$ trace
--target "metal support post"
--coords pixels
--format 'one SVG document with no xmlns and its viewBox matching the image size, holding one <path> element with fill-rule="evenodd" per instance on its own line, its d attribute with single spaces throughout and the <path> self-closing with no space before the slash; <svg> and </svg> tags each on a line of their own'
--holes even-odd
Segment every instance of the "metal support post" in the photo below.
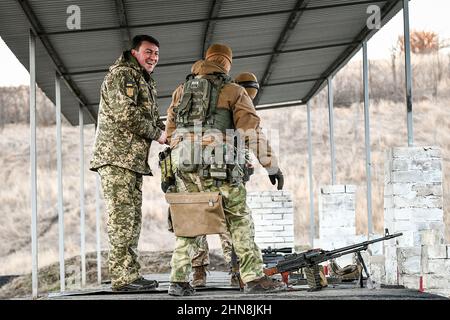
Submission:
<svg viewBox="0 0 450 320">
<path fill-rule="evenodd" d="M 405 81 L 406 91 L 407 113 L 407 124 L 408 142 L 408 146 L 413 146 L 413 126 L 412 103 L 412 78 L 411 55 L 410 35 L 409 20 L 409 13 L 408 0 L 403 0 L 403 7 L 404 29 L 404 42 L 405 64 Z"/>
<path fill-rule="evenodd" d="M 80 230 L 81 242 L 80 246 L 81 256 L 81 284 L 83 288 L 86 284 L 86 276 L 85 237 L 85 217 L 84 198 L 85 194 L 84 185 L 84 128 L 83 107 L 84 106 L 80 105 L 79 110 L 79 116 L 80 138 Z"/>
<path fill-rule="evenodd" d="M 64 247 L 64 221 L 63 198 L 62 170 L 62 147 L 61 116 L 61 88 L 60 77 L 56 72 L 55 77 L 55 92 L 56 114 L 56 129 L 57 155 L 57 175 L 58 197 L 57 201 L 58 213 L 58 226 L 59 248 L 59 255 L 60 277 L 60 291 L 63 292 L 65 291 L 65 270 Z"/>
<path fill-rule="evenodd" d="M 330 77 L 329 76 L 327 80 L 328 84 L 328 97 L 329 119 L 329 130 L 331 154 L 331 171 L 332 185 L 336 185 L 336 171 L 335 154 L 334 133 L 334 123 L 333 102 L 333 95 L 332 78 Z"/>
<path fill-rule="evenodd" d="M 313 179 L 312 156 L 312 145 L 311 122 L 311 111 L 310 101 L 307 102 L 307 117 L 308 139 L 308 159 L 309 181 L 310 207 L 310 244 L 312 248 L 314 244 L 315 232 L 315 223 L 314 206 L 313 183 Z"/>
<path fill-rule="evenodd" d="M 38 293 L 38 259 L 37 224 L 37 185 L 36 150 L 36 60 L 35 56 L 36 50 L 36 37 L 30 29 L 29 38 L 29 61 L 30 83 L 29 101 L 30 119 L 30 171 L 31 193 L 31 241 L 32 269 L 32 297 L 37 299 Z"/>
<path fill-rule="evenodd" d="M 363 76 L 364 98 L 364 110 L 365 132 L 365 139 L 366 161 L 366 172 L 367 194 L 367 203 L 368 225 L 368 237 L 373 234 L 372 215 L 372 201 L 371 178 L 371 156 L 370 133 L 370 124 L 369 120 L 370 116 L 369 109 L 369 93 L 368 62 L 367 47 L 367 43 L 365 40 L 363 43 Z"/>
</svg>

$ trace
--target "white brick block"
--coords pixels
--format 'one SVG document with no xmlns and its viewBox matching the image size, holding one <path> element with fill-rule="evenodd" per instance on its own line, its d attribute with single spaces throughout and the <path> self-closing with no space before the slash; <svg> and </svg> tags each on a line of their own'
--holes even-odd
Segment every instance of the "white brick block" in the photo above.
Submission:
<svg viewBox="0 0 450 320">
<path fill-rule="evenodd" d="M 431 259 L 429 260 L 428 261 L 428 273 L 432 273 L 445 277 L 450 278 L 450 259 Z"/>
<path fill-rule="evenodd" d="M 392 190 L 390 193 L 390 194 L 395 195 L 405 195 L 410 194 L 413 189 L 411 184 L 409 183 L 394 183 L 390 185 L 392 189 Z M 386 194 L 386 191 L 385 192 Z"/>
<path fill-rule="evenodd" d="M 287 220 L 272 220 L 277 222 L 275 223 L 278 225 L 293 225 L 293 220 L 289 219 L 285 219 Z"/>
<path fill-rule="evenodd" d="M 283 207 L 283 204 L 280 202 L 271 202 L 269 203 L 262 203 L 263 208 L 279 208 Z"/>
<path fill-rule="evenodd" d="M 421 247 L 398 247 L 397 250 L 398 264 L 399 272 L 402 274 L 419 274 L 421 271 Z"/>
<path fill-rule="evenodd" d="M 282 215 L 282 220 L 285 221 L 290 221 L 291 223 L 293 222 L 293 218 L 294 218 L 293 214 L 289 214 L 285 213 L 283 214 Z"/>
<path fill-rule="evenodd" d="M 292 201 L 292 200 L 290 196 L 273 196 L 272 199 L 272 201 L 281 202 L 285 202 Z"/>
<path fill-rule="evenodd" d="M 409 159 L 401 158 L 394 158 L 392 162 L 392 170 L 395 171 L 405 171 L 409 169 L 410 160 Z"/>
<path fill-rule="evenodd" d="M 270 203 L 272 202 L 272 197 L 268 196 L 262 196 L 254 200 L 257 202 Z"/>
<path fill-rule="evenodd" d="M 279 231 L 283 231 L 284 229 L 284 227 L 280 225 L 259 225 L 258 228 L 258 232 L 262 232 Z"/>
<path fill-rule="evenodd" d="M 289 202 L 283 202 L 283 207 L 290 208 L 294 207 L 293 206 L 293 202 L 291 201 L 287 201 Z"/>
<path fill-rule="evenodd" d="M 282 219 L 284 215 L 282 214 L 268 214 L 264 216 L 264 219 L 267 220 L 278 220 Z"/>
<path fill-rule="evenodd" d="M 262 209 L 252 209 L 251 211 L 254 216 L 257 215 L 270 215 L 272 214 L 272 210 L 270 209 L 264 208 L 260 208 Z"/>
<path fill-rule="evenodd" d="M 394 246 L 385 246 L 384 250 L 386 259 L 385 262 L 385 266 L 386 276 L 385 280 L 387 284 L 397 284 L 397 269 L 398 265 L 397 260 L 397 248 Z"/>
<path fill-rule="evenodd" d="M 415 191 L 418 196 L 428 196 L 432 195 L 437 196 L 442 196 L 443 194 L 442 184 L 438 183 L 440 184 L 420 184 L 414 185 L 411 187 L 412 191 Z"/>
<path fill-rule="evenodd" d="M 272 211 L 274 213 L 280 213 L 293 214 L 294 211 L 293 208 L 288 208 L 284 207 L 282 208 L 273 208 Z"/>
<path fill-rule="evenodd" d="M 423 249 L 427 251 L 427 254 L 429 259 L 446 259 L 447 257 L 447 247 L 444 245 L 435 245 L 431 246 L 423 246 Z"/>
<path fill-rule="evenodd" d="M 247 203 L 250 209 L 262 208 L 262 204 L 259 202 L 248 202 L 247 200 Z"/>
<path fill-rule="evenodd" d="M 345 193 L 345 185 L 327 185 L 321 187 L 321 193 L 324 194 L 342 193 Z"/>
<path fill-rule="evenodd" d="M 354 185 L 346 185 L 345 188 L 346 193 L 355 193 L 356 191 L 356 186 Z"/>
<path fill-rule="evenodd" d="M 255 226 L 255 228 L 259 229 L 262 226 L 268 226 L 273 225 L 275 220 L 266 220 L 260 219 L 256 220 L 254 216 L 253 218 Z"/>
<path fill-rule="evenodd" d="M 419 290 L 420 286 L 420 275 L 401 274 L 399 278 L 399 283 L 400 285 L 404 285 L 405 287 L 410 289 Z"/>
</svg>

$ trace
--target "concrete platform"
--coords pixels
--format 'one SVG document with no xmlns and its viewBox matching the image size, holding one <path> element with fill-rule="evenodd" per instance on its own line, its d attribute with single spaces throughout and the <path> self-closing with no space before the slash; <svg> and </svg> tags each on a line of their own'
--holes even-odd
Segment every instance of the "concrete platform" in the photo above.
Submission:
<svg viewBox="0 0 450 320">
<path fill-rule="evenodd" d="M 329 284 L 329 286 L 319 291 L 309 292 L 307 285 L 294 285 L 286 292 L 270 294 L 245 294 L 237 288 L 233 288 L 228 285 L 230 276 L 226 272 L 212 271 L 208 275 L 208 280 L 207 287 L 198 289 L 194 296 L 176 297 L 170 296 L 166 293 L 169 285 L 169 274 L 151 274 L 144 276 L 149 279 L 154 279 L 159 281 L 159 287 L 151 291 L 131 293 L 121 293 L 111 292 L 110 285 L 105 284 L 100 287 L 83 289 L 78 291 L 69 291 L 62 293 L 52 293 L 48 295 L 47 299 L 52 300 L 165 300 L 253 300 L 450 300 L 442 296 L 437 295 L 404 288 L 399 286 L 383 287 L 376 289 L 360 288 L 356 282 L 346 283 Z"/>
</svg>

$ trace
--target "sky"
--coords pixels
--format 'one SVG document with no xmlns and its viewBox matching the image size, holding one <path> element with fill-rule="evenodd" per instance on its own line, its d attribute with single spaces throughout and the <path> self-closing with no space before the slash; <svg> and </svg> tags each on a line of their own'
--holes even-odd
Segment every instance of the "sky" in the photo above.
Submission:
<svg viewBox="0 0 450 320">
<path fill-rule="evenodd" d="M 441 39 L 450 39 L 450 23 L 448 17 L 450 10 L 450 0 L 411 0 L 410 5 L 410 30 L 432 31 L 438 33 Z M 391 48 L 396 44 L 398 36 L 403 34 L 403 14 L 401 10 L 391 21 L 380 30 L 376 34 L 368 43 L 368 49 L 369 59 L 381 59 L 390 57 Z M 0 37 L 0 60 L 1 64 L 0 73 L 0 86 L 6 86 L 29 85 L 29 75 L 27 71 L 15 57 Z M 361 54 L 357 54 L 353 59 L 360 59 Z"/>
</svg>

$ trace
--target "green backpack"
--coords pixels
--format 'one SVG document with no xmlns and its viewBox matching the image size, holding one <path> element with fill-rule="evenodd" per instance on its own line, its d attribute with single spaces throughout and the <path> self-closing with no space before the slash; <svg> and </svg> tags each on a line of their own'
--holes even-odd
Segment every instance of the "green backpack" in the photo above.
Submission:
<svg viewBox="0 0 450 320">
<path fill-rule="evenodd" d="M 177 127 L 187 128 L 190 131 L 194 132 L 194 125 L 200 123 L 202 124 L 203 131 L 209 129 L 218 129 L 223 132 L 227 129 L 234 129 L 232 115 L 229 109 L 217 108 L 219 93 L 224 84 L 232 82 L 231 78 L 227 75 L 222 73 L 215 73 L 213 74 L 195 76 L 189 75 L 184 85 L 184 92 L 179 105 L 175 108 L 176 116 L 176 123 Z"/>
</svg>

